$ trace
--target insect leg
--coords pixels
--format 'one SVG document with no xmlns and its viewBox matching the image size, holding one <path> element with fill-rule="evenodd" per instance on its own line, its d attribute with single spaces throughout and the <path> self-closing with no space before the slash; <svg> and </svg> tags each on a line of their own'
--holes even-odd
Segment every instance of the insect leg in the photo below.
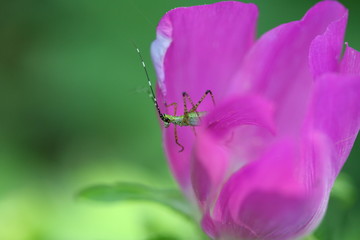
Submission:
<svg viewBox="0 0 360 240">
<path fill-rule="evenodd" d="M 182 148 L 178 151 L 181 152 L 184 150 L 184 146 L 179 143 L 179 141 L 177 131 L 177 125 L 173 124 L 174 126 L 174 131 L 175 141 L 177 145 L 181 147 Z M 174 116 L 176 115 L 177 109 L 177 103 L 175 102 L 170 104 L 165 103 L 165 107 L 168 107 L 166 108 L 173 106 L 174 108 Z"/>
<path fill-rule="evenodd" d="M 183 92 L 183 100 L 184 108 L 184 112 L 183 117 L 184 115 L 182 122 L 183 120 L 184 124 L 189 125 L 189 118 L 188 114 L 189 112 L 187 108 L 186 96 L 187 96 L 189 95 L 185 92 Z M 192 101 L 191 102 L 193 105 Z"/>
<path fill-rule="evenodd" d="M 168 105 L 165 101 L 165 107 L 168 108 L 172 106 L 174 107 L 174 114 L 173 115 L 175 116 L 177 112 L 177 103 L 176 102 L 169 104 Z"/>
<path fill-rule="evenodd" d="M 184 115 L 190 112 L 196 112 L 197 116 L 199 117 L 199 115 L 196 111 L 195 106 L 194 102 L 192 100 L 187 92 L 183 92 L 182 95 L 183 95 L 184 107 L 185 110 L 183 111 L 185 112 Z M 192 106 L 193 107 L 189 110 L 191 111 L 187 111 L 186 102 L 186 98 L 189 101 Z M 193 110 L 194 108 L 195 110 Z"/>
<path fill-rule="evenodd" d="M 181 152 L 184 150 L 184 146 L 179 143 L 178 138 L 177 129 L 177 125 L 174 124 L 174 129 L 175 141 L 177 145 L 181 147 L 182 148 L 178 151 Z"/>
<path fill-rule="evenodd" d="M 184 106 L 185 111 L 184 115 L 185 117 L 191 112 L 195 112 L 197 115 L 199 119 L 200 117 L 197 111 L 196 110 L 192 111 L 191 111 L 195 106 L 195 105 L 187 92 L 183 92 L 183 96 Z M 192 109 L 188 112 L 187 110 L 186 103 L 186 98 L 189 101 L 192 106 Z M 195 136 L 197 135 L 196 132 L 195 126 L 192 126 L 192 129 Z"/>
<path fill-rule="evenodd" d="M 183 95 L 184 105 L 186 105 L 186 99 L 189 101 L 192 106 L 193 109 L 195 106 L 195 105 L 187 92 L 183 92 L 182 95 Z"/>
<path fill-rule="evenodd" d="M 186 97 L 189 95 L 185 92 L 182 93 L 183 97 L 184 111 L 184 115 L 188 113 L 186 99 Z M 190 102 L 193 106 L 193 103 L 190 99 Z"/>
<path fill-rule="evenodd" d="M 197 136 L 196 130 L 194 125 L 193 127 L 192 125 L 192 129 L 195 136 Z"/>
<path fill-rule="evenodd" d="M 203 96 L 201 98 L 190 111 L 191 112 L 196 111 L 198 107 L 209 93 L 211 97 L 212 99 L 212 101 L 215 107 L 215 104 L 216 106 L 213 94 L 211 91 L 212 90 L 207 90 Z"/>
</svg>

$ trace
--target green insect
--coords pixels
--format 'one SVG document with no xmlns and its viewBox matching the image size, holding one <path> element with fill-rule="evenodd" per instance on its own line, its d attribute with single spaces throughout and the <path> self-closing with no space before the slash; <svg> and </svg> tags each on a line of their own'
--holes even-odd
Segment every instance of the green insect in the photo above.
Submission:
<svg viewBox="0 0 360 240">
<path fill-rule="evenodd" d="M 183 115 L 176 116 L 178 106 L 176 102 L 169 104 L 165 103 L 165 108 L 173 107 L 174 111 L 174 115 L 165 114 L 161 112 L 160 108 L 155 95 L 145 63 L 139 49 L 136 47 L 139 56 L 146 74 L 147 79 L 150 90 L 150 96 L 153 101 L 157 111 L 160 118 L 163 122 L 166 129 L 173 123 L 174 127 L 175 142 L 180 148 L 179 152 L 181 152 L 184 150 L 184 147 L 181 143 L 180 145 L 177 132 L 177 126 L 188 126 L 192 127 L 194 134 L 196 135 L 195 127 L 199 126 L 201 118 L 208 113 L 203 111 L 198 113 L 197 109 L 207 95 L 211 96 L 213 104 L 215 105 L 215 102 L 213 94 L 210 90 L 207 90 L 200 100 L 195 104 L 190 97 L 188 93 L 184 92 L 182 94 L 183 97 L 184 111 Z M 191 109 L 188 110 L 187 101 L 189 101 L 191 105 Z"/>
</svg>

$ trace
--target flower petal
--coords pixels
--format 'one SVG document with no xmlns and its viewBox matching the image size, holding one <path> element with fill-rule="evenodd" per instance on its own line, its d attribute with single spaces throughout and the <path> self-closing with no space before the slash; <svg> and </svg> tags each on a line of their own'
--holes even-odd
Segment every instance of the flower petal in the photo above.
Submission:
<svg viewBox="0 0 360 240">
<path fill-rule="evenodd" d="M 169 162 L 170 167 L 177 181 L 183 189 L 186 194 L 190 197 L 191 191 L 190 186 L 191 188 L 190 181 L 190 156 L 192 149 L 192 145 L 194 141 L 194 134 L 190 127 L 177 127 L 177 136 L 181 145 L 183 145 L 184 149 L 181 153 L 178 151 L 182 149 L 175 143 L 175 132 L 174 125 L 172 124 L 167 128 L 162 127 L 163 135 L 163 141 L 164 145 L 165 153 Z M 161 111 L 175 116 L 174 107 L 170 108 L 166 108 L 163 104 L 160 104 Z M 157 87 L 157 98 L 158 102 L 165 102 L 163 94 L 159 89 L 159 84 Z"/>
<path fill-rule="evenodd" d="M 214 200 L 218 192 L 220 187 L 223 182 L 229 166 L 229 154 L 225 146 L 221 145 L 211 136 L 205 133 L 201 133 L 197 142 L 195 150 L 195 154 L 194 159 L 192 163 L 192 170 L 191 174 L 192 180 L 192 184 L 196 198 L 197 198 L 200 207 L 204 212 Z"/>
<path fill-rule="evenodd" d="M 324 213 L 330 192 L 328 172 L 331 153 L 326 137 L 316 133 L 311 133 L 302 140 L 282 139 L 270 146 L 260 159 L 244 167 L 232 176 L 224 186 L 214 210 L 212 224 L 217 229 L 209 228 L 214 232 L 227 237 L 235 237 L 246 240 L 260 239 L 265 240 L 280 240 L 291 239 L 314 229 L 321 219 Z"/>
<path fill-rule="evenodd" d="M 239 136 L 235 137 L 234 130 L 241 126 L 248 125 L 256 126 L 256 129 L 260 128 L 266 132 L 274 132 L 273 113 L 273 109 L 271 104 L 265 100 L 257 96 L 240 96 L 232 98 L 218 106 L 202 120 L 202 130 L 198 133 L 192 166 L 192 184 L 197 198 L 203 210 L 210 207 L 213 203 L 226 176 L 237 170 L 239 166 L 245 164 L 246 161 L 251 161 L 260 149 L 248 147 L 244 142 L 253 143 L 248 139 L 252 139 L 256 136 L 252 135 L 261 131 L 244 132 L 239 130 Z M 239 144 L 240 140 L 244 147 L 242 154 L 237 153 L 237 157 L 242 159 L 243 162 L 238 161 L 237 163 L 232 162 L 230 158 L 233 158 L 232 145 Z M 229 142 L 236 142 L 231 144 Z"/>
<path fill-rule="evenodd" d="M 355 76 L 360 76 L 360 52 L 359 52 L 352 48 L 347 45 L 344 56 L 341 63 L 340 70 L 341 73 L 350 74 L 357 75 Z"/>
<path fill-rule="evenodd" d="M 319 131 L 321 131 L 329 137 L 334 145 L 338 155 L 334 158 L 334 167 L 333 180 L 334 180 L 347 158 L 350 152 L 360 128 L 360 76 L 345 76 L 334 74 L 326 74 L 317 80 L 315 86 L 312 103 L 311 115 L 309 116 L 312 126 Z M 357 71 L 352 67 L 347 70 L 353 71 Z M 351 64 L 347 66 L 352 66 Z"/>
<path fill-rule="evenodd" d="M 345 32 L 348 16 L 348 12 L 344 10 L 344 15 L 340 18 L 329 25 L 324 34 L 317 36 L 312 42 L 310 47 L 309 60 L 310 66 L 313 74 L 315 78 L 327 72 L 335 72 L 339 70 L 340 55 L 341 55 Z"/>
<path fill-rule="evenodd" d="M 273 111 L 274 113 L 273 105 L 263 98 L 259 96 L 253 95 L 246 95 L 242 96 L 238 96 L 230 98 L 219 106 L 206 116 L 204 120 L 204 124 L 212 133 L 218 137 L 222 137 L 235 128 L 242 125 L 254 125 L 267 128 L 273 133 L 275 132 L 275 128 L 273 120 Z"/>
<path fill-rule="evenodd" d="M 313 80 L 309 65 L 309 51 L 311 43 L 316 36 L 323 34 L 330 25 L 343 17 L 347 10 L 337 1 L 321 1 L 308 11 L 302 20 L 284 24 L 264 34 L 256 43 L 244 59 L 244 63 L 239 72 L 235 75 L 231 89 L 234 93 L 254 91 L 264 95 L 274 101 L 277 107 L 277 122 L 279 134 L 298 134 L 300 130 L 308 105 Z"/>
<path fill-rule="evenodd" d="M 194 99 L 198 99 L 209 89 L 215 91 L 216 98 L 220 100 L 230 78 L 239 67 L 245 54 L 254 42 L 256 22 L 258 11 L 256 5 L 232 1 L 228 2 L 221 2 L 214 4 L 179 8 L 169 11 L 161 20 L 157 29 L 157 39 L 153 42 L 151 51 L 157 72 L 159 85 L 168 103 L 169 102 L 181 102 L 181 92 L 187 91 Z"/>
<path fill-rule="evenodd" d="M 158 93 L 163 95 L 161 106 L 165 100 L 169 104 L 175 102 L 179 103 L 178 110 L 178 115 L 183 114 L 182 92 L 187 92 L 195 104 L 208 89 L 213 91 L 216 102 L 220 103 L 228 86 L 229 79 L 239 67 L 245 54 L 254 42 L 256 22 L 258 11 L 255 5 L 232 1 L 230 2 L 221 2 L 214 4 L 174 9 L 168 12 L 161 20 L 157 29 L 157 39 L 153 42 L 151 51 L 154 64 L 157 72 L 159 89 Z M 195 139 L 191 129 L 187 127 L 178 128 L 179 141 L 186 149 L 179 154 L 179 146 L 175 145 L 173 126 L 169 129 L 165 129 L 165 145 L 168 157 L 171 162 L 173 172 L 183 188 L 189 187 L 190 179 L 190 154 Z M 211 101 L 205 100 L 199 107 L 198 111 L 208 111 L 213 109 Z"/>
</svg>

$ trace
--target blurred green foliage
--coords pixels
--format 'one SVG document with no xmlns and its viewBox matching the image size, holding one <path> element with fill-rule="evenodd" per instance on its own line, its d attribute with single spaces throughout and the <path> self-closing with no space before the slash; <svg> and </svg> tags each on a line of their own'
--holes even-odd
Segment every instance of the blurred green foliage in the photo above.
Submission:
<svg viewBox="0 0 360 240">
<path fill-rule="evenodd" d="M 126 201 L 146 201 L 159 203 L 164 206 L 166 206 L 191 221 L 195 221 L 194 217 L 193 210 L 183 195 L 179 190 L 169 189 L 158 189 L 148 186 L 142 184 L 134 183 L 115 183 L 117 184 L 103 185 L 98 185 L 92 186 L 82 190 L 77 194 L 77 198 L 81 200 L 89 200 L 96 201 L 104 203 L 110 203 Z"/>
<path fill-rule="evenodd" d="M 155 29 L 158 21 L 165 12 L 175 7 L 216 2 L 195 0 L 190 1 L 170 0 L 147 1 L 143 0 L 98 1 L 92 0 L 2 0 L 0 4 L 0 111 L 0 240 L 116 240 L 162 240 L 201 239 L 198 229 L 180 215 L 156 203 L 126 201 L 120 204 L 103 205 L 73 201 L 74 194 L 83 187 L 99 183 L 110 184 L 120 181 L 144 183 L 159 188 L 176 188 L 163 155 L 160 132 L 153 106 L 147 95 L 137 91 L 146 85 L 143 71 L 130 41 L 135 41 L 143 51 L 146 61 L 150 67 L 149 46 L 155 35 Z M 360 204 L 358 198 L 360 183 L 359 140 L 344 168 L 345 177 L 340 179 L 339 186 L 333 193 L 325 219 L 315 234 L 316 239 L 337 240 L 356 240 L 360 234 Z M 269 1 L 253 0 L 260 8 L 258 35 L 282 23 L 298 19 L 317 1 L 297 1 L 277 0 Z M 344 4 L 351 10 L 346 39 L 354 47 L 360 50 L 360 34 L 357 29 L 360 18 L 360 3 L 355 0 L 343 0 Z M 155 79 L 154 70 L 149 68 L 151 76 Z"/>
</svg>

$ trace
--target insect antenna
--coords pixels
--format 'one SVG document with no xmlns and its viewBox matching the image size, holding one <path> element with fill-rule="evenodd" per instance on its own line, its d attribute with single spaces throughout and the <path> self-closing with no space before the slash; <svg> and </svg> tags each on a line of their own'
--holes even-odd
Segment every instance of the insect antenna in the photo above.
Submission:
<svg viewBox="0 0 360 240">
<path fill-rule="evenodd" d="M 153 101 L 158 113 L 160 118 L 164 121 L 166 121 L 166 120 L 163 113 L 161 111 L 156 98 L 154 91 L 152 87 L 152 85 L 147 69 L 144 60 L 140 51 L 138 47 L 137 47 L 134 42 L 133 44 L 136 49 L 140 59 L 145 72 L 148 83 L 150 90 L 151 97 Z"/>
</svg>

